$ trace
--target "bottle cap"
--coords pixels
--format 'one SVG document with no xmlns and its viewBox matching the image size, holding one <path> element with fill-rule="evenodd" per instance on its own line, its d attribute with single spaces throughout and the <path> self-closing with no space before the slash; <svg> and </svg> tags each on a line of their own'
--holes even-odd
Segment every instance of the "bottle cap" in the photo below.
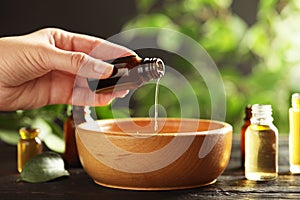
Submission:
<svg viewBox="0 0 300 200">
<path fill-rule="evenodd" d="M 154 78 L 160 78 L 164 76 L 165 72 L 165 66 L 163 61 L 159 58 L 154 57 L 152 58 L 144 58 L 143 63 L 147 63 L 151 64 L 149 66 L 150 68 L 146 71 L 150 71 L 148 72 L 151 73 L 151 79 Z"/>
<path fill-rule="evenodd" d="M 292 107 L 296 108 L 300 108 L 300 93 L 294 93 L 292 96 Z"/>
<path fill-rule="evenodd" d="M 32 139 L 38 136 L 39 132 L 40 132 L 39 129 L 35 128 L 28 127 L 24 127 L 20 129 L 19 132 L 19 133 L 21 137 L 21 139 Z"/>
<path fill-rule="evenodd" d="M 252 114 L 251 123 L 254 124 L 263 124 L 274 121 L 273 120 L 272 115 L 272 106 L 270 105 L 254 104 L 252 107 Z"/>
</svg>

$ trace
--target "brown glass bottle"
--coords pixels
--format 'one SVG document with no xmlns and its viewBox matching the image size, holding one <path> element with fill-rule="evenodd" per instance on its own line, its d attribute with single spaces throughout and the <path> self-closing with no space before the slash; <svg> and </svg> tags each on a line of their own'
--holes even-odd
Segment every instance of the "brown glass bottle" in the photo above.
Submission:
<svg viewBox="0 0 300 200">
<path fill-rule="evenodd" d="M 81 166 L 79 158 L 78 153 L 76 142 L 75 133 L 76 129 L 76 125 L 74 121 L 73 112 L 77 113 L 82 112 L 83 108 L 80 106 L 73 106 L 73 110 L 66 120 L 64 124 L 64 133 L 65 147 L 65 151 L 63 155 L 63 158 L 67 167 L 79 167 Z M 78 121 L 77 119 L 76 123 Z"/>
<path fill-rule="evenodd" d="M 114 65 L 114 69 L 112 74 L 109 78 L 105 79 L 88 79 L 88 84 L 91 90 L 97 93 L 104 93 L 108 92 L 124 90 L 133 89 L 140 87 L 144 83 L 156 79 L 160 78 L 164 75 L 165 71 L 165 67 L 163 61 L 158 58 L 145 58 L 143 59 L 134 55 L 118 58 L 112 61 L 107 61 Z"/>
<path fill-rule="evenodd" d="M 21 128 L 19 132 L 21 138 L 20 139 L 17 146 L 18 154 L 18 171 L 21 172 L 23 168 L 27 161 L 28 161 L 35 156 L 41 153 L 42 153 L 42 145 L 41 141 L 38 137 L 39 131 L 39 129 L 32 128 L 28 127 L 23 127 L 25 128 Z"/>
<path fill-rule="evenodd" d="M 242 125 L 241 129 L 241 133 L 240 131 L 241 137 L 240 149 L 241 151 L 241 167 L 244 168 L 245 160 L 245 134 L 246 130 L 251 123 L 250 120 L 252 116 L 251 109 L 251 105 L 247 105 L 245 109 L 245 114 L 243 127 Z"/>
</svg>

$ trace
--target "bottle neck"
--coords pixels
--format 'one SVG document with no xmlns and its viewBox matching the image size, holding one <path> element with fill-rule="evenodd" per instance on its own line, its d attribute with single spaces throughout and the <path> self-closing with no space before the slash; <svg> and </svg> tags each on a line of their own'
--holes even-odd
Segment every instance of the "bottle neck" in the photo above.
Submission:
<svg viewBox="0 0 300 200">
<path fill-rule="evenodd" d="M 19 131 L 19 132 L 21 139 L 33 139 L 38 136 L 39 132 L 39 129 L 32 128 L 28 127 L 23 127 L 25 128 L 21 128 Z"/>
<path fill-rule="evenodd" d="M 271 105 L 262 105 L 256 104 L 252 106 L 252 116 L 250 120 L 251 122 L 251 124 L 260 125 L 271 125 L 273 124 L 272 109 Z"/>
<path fill-rule="evenodd" d="M 144 58 L 142 62 L 142 66 L 141 64 L 139 68 L 138 66 L 138 72 L 147 76 L 147 78 L 152 79 L 157 79 L 163 77 L 165 73 L 165 66 L 163 62 L 160 58 Z"/>
<path fill-rule="evenodd" d="M 252 112 L 251 105 L 248 105 L 245 109 L 245 116 L 244 121 L 250 121 L 250 120 L 252 116 Z"/>
</svg>

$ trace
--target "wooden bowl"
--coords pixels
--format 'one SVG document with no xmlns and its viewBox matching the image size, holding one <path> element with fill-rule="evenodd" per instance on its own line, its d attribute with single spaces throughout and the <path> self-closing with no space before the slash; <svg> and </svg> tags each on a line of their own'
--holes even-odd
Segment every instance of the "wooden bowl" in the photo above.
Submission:
<svg viewBox="0 0 300 200">
<path fill-rule="evenodd" d="M 191 188 L 208 185 L 214 183 L 219 175 L 225 170 L 230 158 L 232 138 L 232 126 L 226 123 L 222 122 L 208 120 L 163 118 L 158 119 L 158 132 L 154 132 L 154 123 L 152 118 L 133 118 L 131 119 L 118 119 L 100 120 L 94 123 L 85 123 L 78 125 L 76 133 L 76 139 L 80 160 L 85 170 L 92 179 L 98 184 L 109 187 L 126 189 L 143 190 L 167 190 Z"/>
</svg>

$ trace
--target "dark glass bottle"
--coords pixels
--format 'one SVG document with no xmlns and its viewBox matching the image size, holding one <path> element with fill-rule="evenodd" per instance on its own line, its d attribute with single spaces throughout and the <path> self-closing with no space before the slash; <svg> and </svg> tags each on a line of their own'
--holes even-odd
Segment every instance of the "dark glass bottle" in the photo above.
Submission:
<svg viewBox="0 0 300 200">
<path fill-rule="evenodd" d="M 69 115 L 64 124 L 64 133 L 65 147 L 65 151 L 63 155 L 63 158 L 67 167 L 80 167 L 81 165 L 79 158 L 78 153 L 76 142 L 75 132 L 76 130 L 76 123 L 80 123 L 82 122 L 78 122 L 78 119 L 74 119 L 78 114 L 83 112 L 83 108 L 80 106 L 73 106 L 73 110 L 71 114 Z M 73 114 L 73 113 L 76 113 L 74 117 Z"/>
<path fill-rule="evenodd" d="M 245 114 L 243 127 L 242 125 L 241 129 L 241 133 L 240 131 L 241 137 L 240 147 L 241 153 L 241 167 L 244 168 L 245 158 L 245 134 L 246 130 L 251 123 L 250 120 L 252 116 L 251 109 L 251 105 L 247 105 L 245 109 Z"/>
<path fill-rule="evenodd" d="M 165 73 L 165 67 L 163 61 L 159 58 L 145 58 L 143 59 L 134 55 L 118 58 L 112 61 L 107 61 L 114 65 L 114 69 L 112 74 L 109 78 L 105 79 L 88 79 L 88 84 L 91 90 L 97 93 L 103 93 L 115 91 L 125 90 L 138 88 L 144 83 L 152 80 L 161 78 Z"/>
</svg>

